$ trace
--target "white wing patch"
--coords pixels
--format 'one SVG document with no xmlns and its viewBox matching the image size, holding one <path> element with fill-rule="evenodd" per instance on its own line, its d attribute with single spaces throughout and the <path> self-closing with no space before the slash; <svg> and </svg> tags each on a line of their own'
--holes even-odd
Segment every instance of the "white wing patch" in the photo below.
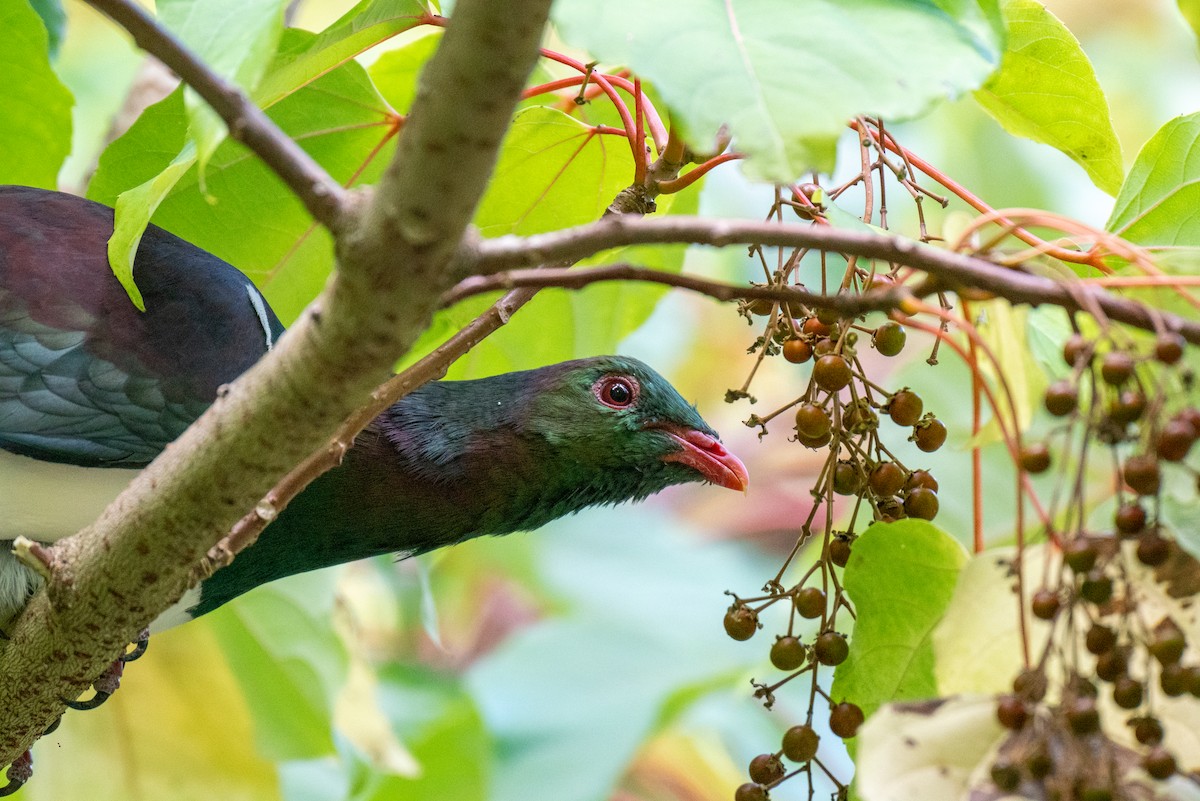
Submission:
<svg viewBox="0 0 1200 801">
<path fill-rule="evenodd" d="M 264 333 L 267 350 L 273 349 L 274 339 L 267 313 L 265 303 L 261 295 L 253 285 L 246 285 L 251 304 L 254 309 Z"/>
</svg>

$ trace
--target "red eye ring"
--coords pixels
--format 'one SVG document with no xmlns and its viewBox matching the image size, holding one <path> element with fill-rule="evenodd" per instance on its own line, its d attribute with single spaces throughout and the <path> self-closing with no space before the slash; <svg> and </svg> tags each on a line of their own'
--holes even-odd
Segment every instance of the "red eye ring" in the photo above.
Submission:
<svg viewBox="0 0 1200 801">
<path fill-rule="evenodd" d="M 640 388 L 636 380 L 629 376 L 604 376 L 593 387 L 593 392 L 599 401 L 610 408 L 619 409 L 628 408 L 634 404 L 640 392 Z"/>
</svg>

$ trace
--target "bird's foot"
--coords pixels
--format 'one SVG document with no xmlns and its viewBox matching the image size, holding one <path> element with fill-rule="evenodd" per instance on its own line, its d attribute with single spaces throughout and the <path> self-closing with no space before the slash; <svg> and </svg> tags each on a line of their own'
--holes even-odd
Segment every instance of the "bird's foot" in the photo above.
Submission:
<svg viewBox="0 0 1200 801">
<path fill-rule="evenodd" d="M 93 683 L 94 697 L 84 701 L 62 699 L 68 708 L 79 711 L 95 709 L 104 703 L 118 689 L 123 671 L 124 661 L 118 657 Z"/>
<path fill-rule="evenodd" d="M 33 772 L 32 763 L 32 753 L 28 750 L 12 762 L 6 773 L 7 783 L 0 788 L 0 797 L 9 796 L 21 788 L 31 777 Z"/>
<path fill-rule="evenodd" d="M 148 648 L 149 628 L 142 630 L 135 641 L 133 649 L 119 657 L 93 682 L 94 696 L 84 701 L 63 699 L 64 703 L 71 709 L 80 711 L 94 709 L 103 704 L 118 689 L 125 664 L 136 660 L 142 656 Z"/>
</svg>

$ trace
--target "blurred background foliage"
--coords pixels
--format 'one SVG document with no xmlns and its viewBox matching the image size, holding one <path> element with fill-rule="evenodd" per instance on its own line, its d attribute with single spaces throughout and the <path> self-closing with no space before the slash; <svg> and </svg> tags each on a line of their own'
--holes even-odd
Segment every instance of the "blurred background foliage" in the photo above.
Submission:
<svg viewBox="0 0 1200 801">
<path fill-rule="evenodd" d="M 62 727 L 35 748 L 37 775 L 17 799 L 376 799 L 694 801 L 730 798 L 748 760 L 803 713 L 785 697 L 768 713 L 750 698 L 749 678 L 770 672 L 763 643 L 735 644 L 720 631 L 726 590 L 753 591 L 776 571 L 809 507 L 809 487 L 822 456 L 798 447 L 779 429 L 761 441 L 740 421 L 798 394 L 807 376 L 781 360 L 768 360 L 754 384 L 761 405 L 723 403 L 725 389 L 741 385 L 753 362 L 745 350 L 756 334 L 729 306 L 661 289 L 607 285 L 577 293 L 549 292 L 455 368 L 455 377 L 481 375 L 614 350 L 641 356 L 669 376 L 750 467 L 753 483 L 745 498 L 704 487 L 677 487 L 639 507 L 597 510 L 503 541 L 477 541 L 415 561 L 374 560 L 265 586 L 204 619 L 153 638 L 148 655 L 128 670 L 122 691 L 96 712 L 67 714 Z M 75 98 L 71 153 L 57 179 L 60 187 L 106 201 L 162 169 L 178 151 L 184 100 L 177 92 L 153 106 L 125 136 L 100 156 L 143 60 L 124 35 L 81 3 L 69 2 L 53 65 Z M 299 205 L 276 195 L 247 203 L 244 188 L 273 180 L 242 149 L 226 143 L 212 155 L 203 195 L 193 169 L 165 199 L 154 220 L 231 261 L 259 281 L 286 322 L 319 289 L 321 278 L 303 265 L 328 257 L 328 239 L 310 226 Z M 1166 0 L 1052 0 L 1046 4 L 1080 38 L 1108 96 L 1127 167 L 1143 143 L 1170 117 L 1200 109 L 1198 46 L 1175 4 Z M 499 168 L 504 194 L 486 197 L 478 221 L 488 234 L 545 230 L 593 220 L 632 174 L 624 140 L 586 136 L 579 124 L 556 112 L 533 107 L 519 114 Z M 901 141 L 994 206 L 1045 207 L 1102 226 L 1113 204 L 1066 155 L 1008 135 L 968 97 L 894 129 Z M 270 113 L 344 181 L 368 182 L 387 158 L 389 110 L 406 111 L 415 72 L 437 40 L 435 35 L 398 37 L 279 102 Z M 929 368 L 925 348 L 910 346 L 889 383 L 921 387 L 926 405 L 950 425 L 952 447 L 915 461 L 942 471 L 940 526 L 967 544 L 970 538 L 967 372 L 950 357 Z M 663 207 L 679 212 L 754 218 L 764 216 L 773 195 L 729 165 Z M 760 269 L 743 254 L 677 250 L 625 253 L 624 260 L 738 281 L 754 278 Z M 349 0 L 303 0 L 293 25 L 320 31 L 353 5 Z M 421 345 L 427 349 L 482 307 L 483 301 L 442 314 Z M 990 482 L 1011 487 L 1008 462 L 994 445 L 984 453 Z M 1002 542 L 1011 532 L 1011 512 L 987 508 L 988 536 Z M 380 151 L 366 166 L 339 158 L 353 140 Z M 582 197 L 569 170 L 579 170 L 599 191 Z M 896 204 L 892 227 L 909 230 L 903 203 Z M 1037 353 L 1010 354 L 1017 372 Z M 284 46 L 301 46 L 304 33 L 288 33 Z M 930 216 L 935 229 L 957 207 Z M 326 115 L 314 129 L 310 106 Z"/>
</svg>

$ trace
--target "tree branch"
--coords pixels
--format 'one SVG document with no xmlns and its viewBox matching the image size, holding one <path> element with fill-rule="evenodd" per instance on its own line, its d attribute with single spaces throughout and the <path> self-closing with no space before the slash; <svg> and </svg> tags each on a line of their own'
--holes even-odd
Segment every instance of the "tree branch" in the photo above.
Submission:
<svg viewBox="0 0 1200 801">
<path fill-rule="evenodd" d="M 426 326 L 442 292 L 458 279 L 469 262 L 453 260 L 476 202 L 489 177 L 498 146 L 526 78 L 534 65 L 550 0 L 460 0 L 438 50 L 423 73 L 422 86 L 392 162 L 374 195 L 354 194 L 337 224 L 339 268 L 329 286 L 274 349 L 216 400 L 207 413 L 145 469 L 91 527 L 50 547 L 52 580 L 31 601 L 12 628 L 0 655 L 0 765 L 18 758 L 64 709 L 61 698 L 77 696 L 124 648 L 127 642 L 180 596 L 191 578 L 191 569 L 288 470 L 321 445 L 391 372 L 391 367 Z"/>
<path fill-rule="evenodd" d="M 1052 304 L 1074 312 L 1099 309 L 1112 320 L 1155 332 L 1162 327 L 1177 332 L 1192 344 L 1200 344 L 1200 323 L 1150 308 L 1081 281 L 1069 284 L 995 264 L 980 258 L 938 249 L 901 237 L 800 224 L 679 217 L 644 219 L 613 217 L 588 225 L 524 238 L 504 237 L 483 242 L 478 248 L 476 273 L 484 274 L 562 259 L 580 259 L 612 248 L 635 244 L 685 243 L 718 246 L 757 244 L 768 246 L 803 247 L 886 261 L 918 269 L 937 279 L 948 290 L 965 288 L 985 291 L 1013 302 L 1033 305 Z"/>
<path fill-rule="evenodd" d="M 131 34 L 138 46 L 167 65 L 189 86 L 195 90 L 226 123 L 230 137 L 246 145 L 285 182 L 303 203 L 313 218 L 335 233 L 340 229 L 348 202 L 348 192 L 298 145 L 279 129 L 262 110 L 248 100 L 239 89 L 225 81 L 183 46 L 146 11 L 131 0 L 86 0 L 89 4 L 109 17 Z"/>
</svg>

